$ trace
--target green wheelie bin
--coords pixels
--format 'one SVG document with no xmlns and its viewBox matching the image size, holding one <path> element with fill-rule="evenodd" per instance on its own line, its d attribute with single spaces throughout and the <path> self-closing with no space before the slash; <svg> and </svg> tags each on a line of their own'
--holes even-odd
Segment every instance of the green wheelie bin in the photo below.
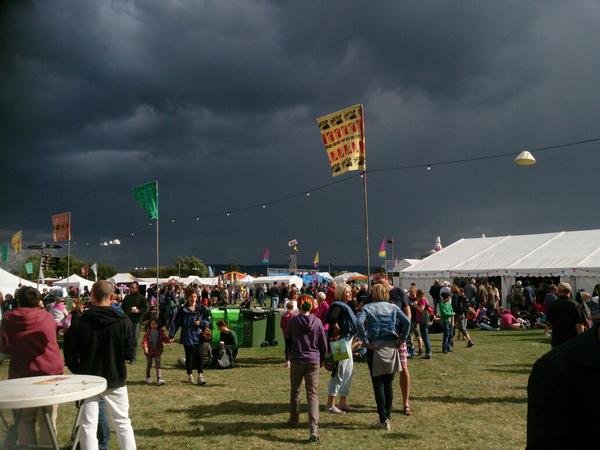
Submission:
<svg viewBox="0 0 600 450">
<path fill-rule="evenodd" d="M 213 348 L 217 348 L 219 345 L 220 333 L 216 325 L 218 320 L 222 319 L 226 319 L 226 311 L 218 308 L 210 308 L 212 318 L 211 322 L 212 340 L 211 344 Z"/>
<path fill-rule="evenodd" d="M 274 309 L 270 311 L 267 323 L 267 327 L 265 339 L 269 345 L 274 346 L 280 345 L 284 343 L 284 338 L 282 330 L 280 326 L 281 318 L 285 311 L 284 309 Z"/>
<path fill-rule="evenodd" d="M 243 320 L 242 331 L 243 339 L 240 345 L 242 347 L 261 347 L 269 344 L 265 341 L 268 311 L 257 309 L 243 309 L 239 311 Z"/>
</svg>

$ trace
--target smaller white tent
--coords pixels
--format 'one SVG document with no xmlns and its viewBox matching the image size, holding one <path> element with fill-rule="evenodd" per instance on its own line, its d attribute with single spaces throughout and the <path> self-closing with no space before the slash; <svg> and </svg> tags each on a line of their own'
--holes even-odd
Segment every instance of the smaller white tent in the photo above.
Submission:
<svg viewBox="0 0 600 450">
<path fill-rule="evenodd" d="M 66 288 L 67 286 L 77 288 L 82 291 L 86 285 L 90 291 L 94 282 L 83 278 L 76 274 L 72 274 L 67 278 L 54 282 L 52 286 L 64 287 Z"/>
<path fill-rule="evenodd" d="M 196 284 L 200 286 L 213 286 L 218 284 L 218 277 L 200 277 L 191 275 L 187 277 L 180 279 L 181 283 L 185 286 L 192 284 Z"/>
<path fill-rule="evenodd" d="M 249 275 L 246 275 L 245 277 L 238 281 L 242 284 L 249 285 L 247 284 L 252 284 L 255 279 L 255 278 Z"/>
<path fill-rule="evenodd" d="M 275 282 L 279 284 L 283 282 L 289 285 L 295 284 L 297 288 L 303 287 L 303 282 L 301 278 L 297 276 L 293 275 L 283 275 L 279 276 L 268 276 L 255 278 L 251 283 L 255 285 L 262 284 L 266 284 L 270 286 Z"/>
<path fill-rule="evenodd" d="M 134 282 L 138 282 L 140 284 L 148 284 L 148 282 L 144 279 L 134 277 L 131 273 L 118 273 L 109 279 L 109 281 L 116 285 L 129 284 Z M 155 278 L 154 281 L 155 283 Z"/>
<path fill-rule="evenodd" d="M 364 277 L 366 276 L 357 272 L 346 272 L 339 275 L 332 279 L 337 283 L 346 283 L 350 278 L 357 277 Z"/>
</svg>

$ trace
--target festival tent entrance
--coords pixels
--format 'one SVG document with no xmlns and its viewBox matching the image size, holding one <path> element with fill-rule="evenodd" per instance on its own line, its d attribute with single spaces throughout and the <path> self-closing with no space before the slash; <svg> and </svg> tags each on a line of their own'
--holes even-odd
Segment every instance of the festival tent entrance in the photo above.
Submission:
<svg viewBox="0 0 600 450">
<path fill-rule="evenodd" d="M 542 277 L 555 277 L 571 283 L 573 290 L 584 289 L 591 292 L 594 286 L 600 282 L 600 230 L 582 230 L 539 234 L 462 239 L 418 262 L 400 271 L 401 287 L 406 288 L 413 282 L 426 293 L 435 279 L 450 281 L 455 278 L 501 277 L 501 294 L 504 306 L 507 294 L 517 278 Z"/>
<path fill-rule="evenodd" d="M 86 285 L 90 291 L 94 282 L 83 278 L 76 274 L 73 274 L 67 278 L 54 282 L 53 286 L 65 287 L 66 288 L 67 286 L 77 288 L 82 292 Z"/>
</svg>

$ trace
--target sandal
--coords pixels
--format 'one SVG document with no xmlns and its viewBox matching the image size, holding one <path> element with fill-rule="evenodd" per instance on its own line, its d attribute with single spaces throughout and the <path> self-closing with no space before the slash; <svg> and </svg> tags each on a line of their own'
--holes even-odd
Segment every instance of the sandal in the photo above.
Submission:
<svg viewBox="0 0 600 450">
<path fill-rule="evenodd" d="M 402 413 L 406 416 L 412 416 L 413 414 L 413 410 L 409 407 L 411 406 L 405 406 Z"/>
</svg>

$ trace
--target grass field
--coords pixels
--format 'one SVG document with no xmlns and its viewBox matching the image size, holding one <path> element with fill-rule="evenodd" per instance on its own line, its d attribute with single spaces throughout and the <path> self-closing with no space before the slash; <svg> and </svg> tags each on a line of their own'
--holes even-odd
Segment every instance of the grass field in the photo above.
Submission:
<svg viewBox="0 0 600 450">
<path fill-rule="evenodd" d="M 441 355 L 441 335 L 432 335 L 434 359 L 408 361 L 412 380 L 411 405 L 414 410 L 414 416 L 406 417 L 399 414 L 402 405 L 399 386 L 395 384 L 395 404 L 391 433 L 368 428 L 377 418 L 368 369 L 365 363 L 356 363 L 350 401 L 358 410 L 343 416 L 328 415 L 325 410 L 328 373 L 322 369 L 320 383 L 321 415 L 321 448 L 392 448 L 407 447 L 428 449 L 453 448 L 523 448 L 525 444 L 526 398 L 526 385 L 532 363 L 549 349 L 549 338 L 545 338 L 539 330 L 517 332 L 473 332 L 475 347 L 468 349 L 459 341 L 453 354 Z M 176 360 L 184 355 L 179 344 L 169 344 L 163 356 L 163 377 L 168 384 L 161 386 L 147 386 L 144 381 L 145 362 L 140 350 L 139 362 L 129 368 L 129 383 L 130 412 L 139 449 L 258 448 L 293 448 L 305 446 L 308 436 L 305 412 L 301 417 L 302 426 L 296 430 L 287 428 L 289 389 L 288 369 L 284 368 L 281 347 L 240 349 L 237 368 L 225 371 L 207 370 L 206 375 L 208 383 L 205 387 L 186 385 L 184 370 L 176 368 Z M 74 414 L 74 406 L 69 405 L 59 408 L 59 430 L 64 442 Z M 7 363 L 0 366 L 0 378 L 7 378 Z M 110 448 L 118 448 L 113 434 Z"/>
</svg>

